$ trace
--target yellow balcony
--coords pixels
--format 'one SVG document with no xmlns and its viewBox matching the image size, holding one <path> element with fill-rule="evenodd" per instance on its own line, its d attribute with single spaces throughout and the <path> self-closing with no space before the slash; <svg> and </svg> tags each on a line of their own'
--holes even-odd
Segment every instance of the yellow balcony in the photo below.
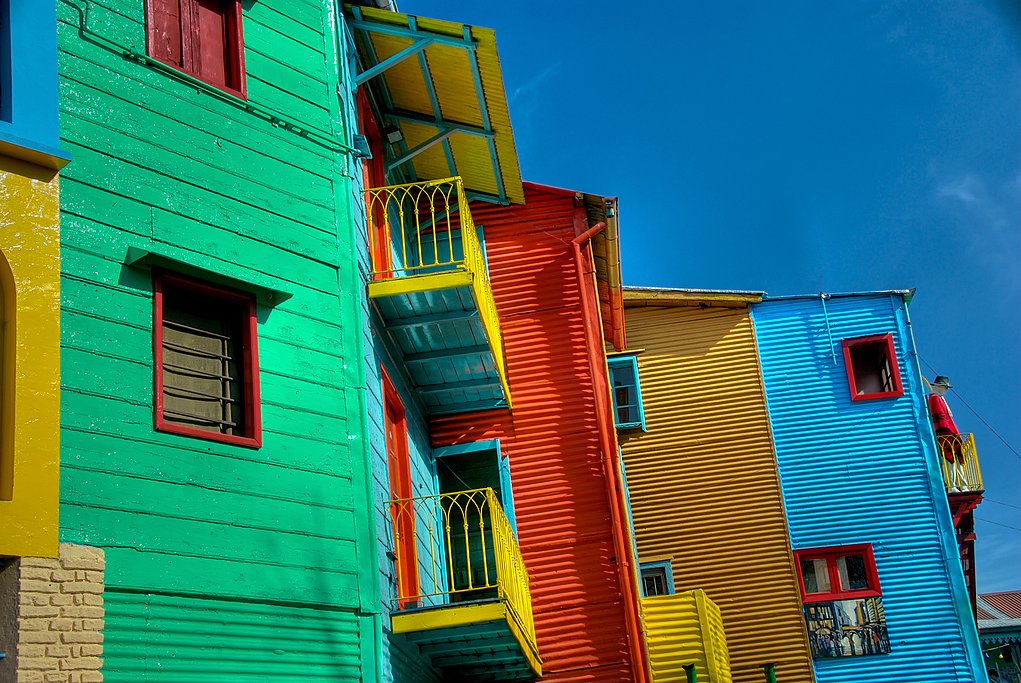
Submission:
<svg viewBox="0 0 1021 683">
<path fill-rule="evenodd" d="M 427 407 L 435 414 L 511 406 L 511 397 L 507 381 L 500 326 L 480 235 L 474 223 L 460 176 L 446 179 L 368 189 L 365 193 L 368 233 L 372 270 L 367 292 L 403 353 L 411 376 Z"/>
<path fill-rule="evenodd" d="M 941 435 L 937 436 L 941 454 L 941 462 L 944 480 L 948 493 L 983 492 L 983 486 L 973 434 L 964 434 L 959 437 L 951 435 Z"/>
<path fill-rule="evenodd" d="M 528 679 L 541 675 L 541 663 L 537 649 L 527 572 L 513 530 L 492 487 L 388 502 L 393 523 L 397 594 L 392 615 L 392 631 L 417 644 L 439 670 L 456 674 L 457 680 Z"/>
<path fill-rule="evenodd" d="M 643 598 L 641 603 L 653 683 L 683 682 L 689 680 L 685 668 L 693 665 L 696 678 L 699 682 L 732 683 L 729 656 L 721 613 L 717 605 L 700 588 L 689 592 Z"/>
</svg>

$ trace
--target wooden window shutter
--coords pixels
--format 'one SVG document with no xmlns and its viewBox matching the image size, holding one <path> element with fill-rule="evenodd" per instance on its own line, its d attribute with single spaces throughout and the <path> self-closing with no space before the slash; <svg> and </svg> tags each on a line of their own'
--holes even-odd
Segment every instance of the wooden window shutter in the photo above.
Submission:
<svg viewBox="0 0 1021 683">
<path fill-rule="evenodd" d="M 170 423 L 221 434 L 241 436 L 246 435 L 245 367 L 242 320 L 243 313 L 234 302 L 214 300 L 184 289 L 169 287 L 164 289 L 162 343 L 163 405 L 164 419 Z"/>
<path fill-rule="evenodd" d="M 148 51 L 150 56 L 166 63 L 180 68 L 184 68 L 184 46 L 182 42 L 182 19 L 188 19 L 182 16 L 181 0 L 148 0 Z"/>
<path fill-rule="evenodd" d="M 233 38 L 230 28 L 229 9 L 235 3 L 230 0 L 194 0 L 194 38 L 192 46 L 196 76 L 209 83 L 221 87 L 236 87 L 232 77 L 231 58 Z"/>
</svg>

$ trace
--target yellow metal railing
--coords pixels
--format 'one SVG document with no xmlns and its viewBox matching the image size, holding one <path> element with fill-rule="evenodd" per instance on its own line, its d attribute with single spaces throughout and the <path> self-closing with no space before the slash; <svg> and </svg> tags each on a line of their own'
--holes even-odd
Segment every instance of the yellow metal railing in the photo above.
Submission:
<svg viewBox="0 0 1021 683">
<path fill-rule="evenodd" d="M 973 434 L 964 434 L 959 437 L 954 435 L 938 435 L 938 444 L 940 448 L 942 469 L 946 488 L 951 492 L 963 492 L 983 490 L 983 484 L 977 455 L 977 451 Z"/>
<path fill-rule="evenodd" d="M 398 592 L 393 601 L 404 608 L 441 606 L 495 598 L 505 601 L 529 642 L 535 643 L 531 598 L 526 568 L 512 528 L 493 489 L 484 488 L 451 493 L 388 501 L 394 529 L 394 547 Z M 417 577 L 402 576 L 407 567 L 417 567 Z M 401 538 L 402 530 L 409 529 L 413 538 Z"/>
<path fill-rule="evenodd" d="M 453 272 L 465 272 L 471 274 L 471 287 L 508 403 L 511 395 L 506 380 L 501 331 L 486 262 L 460 176 L 445 179 L 365 189 L 365 198 L 373 281 L 420 277 Z"/>
</svg>

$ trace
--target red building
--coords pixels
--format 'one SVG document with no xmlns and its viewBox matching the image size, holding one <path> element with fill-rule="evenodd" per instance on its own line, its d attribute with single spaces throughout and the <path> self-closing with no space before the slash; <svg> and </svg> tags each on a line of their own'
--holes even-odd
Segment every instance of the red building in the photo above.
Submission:
<svg viewBox="0 0 1021 683">
<path fill-rule="evenodd" d="M 638 610 L 639 591 L 615 427 L 605 348 L 623 349 L 622 307 L 615 200 L 525 183 L 526 204 L 519 206 L 472 205 L 475 222 L 484 227 L 491 281 L 502 330 L 513 410 L 495 410 L 435 417 L 430 427 L 434 448 L 496 438 L 509 461 L 519 544 L 528 570 L 537 640 L 546 681 L 648 681 Z"/>
</svg>

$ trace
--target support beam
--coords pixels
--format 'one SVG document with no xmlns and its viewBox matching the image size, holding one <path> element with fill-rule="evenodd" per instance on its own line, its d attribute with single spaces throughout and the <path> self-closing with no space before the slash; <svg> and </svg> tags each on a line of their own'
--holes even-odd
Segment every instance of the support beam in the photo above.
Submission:
<svg viewBox="0 0 1021 683">
<path fill-rule="evenodd" d="M 468 124 L 456 122 L 439 118 L 431 118 L 410 113 L 397 111 L 392 113 L 386 113 L 387 117 L 396 121 L 413 123 L 441 128 L 452 128 L 456 132 L 464 133 L 487 138 L 494 138 L 495 134 L 492 130 Z"/>
<path fill-rule="evenodd" d="M 465 49 L 473 53 L 476 48 L 476 41 L 470 37 L 466 39 L 418 30 L 417 27 L 411 27 L 372 22 L 364 19 L 360 12 L 356 12 L 356 19 L 350 23 L 356 29 L 368 32 L 408 38 L 414 40 L 429 38 L 439 44 Z"/>
<path fill-rule="evenodd" d="M 471 51 L 468 56 L 472 71 L 475 89 L 478 100 L 483 127 L 488 130 L 492 128 L 476 53 Z M 497 188 L 497 193 L 501 200 L 506 200 L 506 193 L 496 150 L 494 139 L 490 138 L 487 142 Z M 471 39 L 471 29 L 468 25 L 462 28 L 463 36 L 467 39 Z"/>
<path fill-rule="evenodd" d="M 387 172 L 391 171 L 414 158 L 414 157 L 446 139 L 457 131 L 453 128 L 447 127 L 442 129 L 435 135 L 411 149 L 397 158 L 387 163 Z"/>
<path fill-rule="evenodd" d="M 407 363 L 425 362 L 429 361 L 479 355 L 486 354 L 491 355 L 491 351 L 488 345 L 479 345 L 475 346 L 438 350 L 434 351 L 406 354 L 403 360 Z"/>
<path fill-rule="evenodd" d="M 425 53 L 419 53 L 419 61 L 434 117 L 437 121 L 442 119 L 442 112 L 435 89 L 434 83 L 429 64 L 425 57 Z M 451 177 L 457 175 L 457 170 L 449 140 L 443 139 L 442 144 Z M 413 30 L 417 30 L 417 18 L 413 16 L 408 17 L 408 25 Z M 474 51 L 469 50 L 467 54 L 474 55 Z"/>
<path fill-rule="evenodd" d="M 472 311 L 450 311 L 442 313 L 430 314 L 406 318 L 392 320 L 385 323 L 388 329 L 410 328 L 420 327 L 433 324 L 471 319 L 479 319 L 478 310 Z"/>
<path fill-rule="evenodd" d="M 490 388 L 501 389 L 501 384 L 498 377 L 489 378 L 439 384 L 422 385 L 417 387 L 418 391 L 425 394 L 472 389 L 485 389 Z"/>
<path fill-rule="evenodd" d="M 436 41 L 431 38 L 423 38 L 381 62 L 378 63 L 362 72 L 356 76 L 356 84 L 360 85 L 408 58 L 420 53 L 427 47 Z"/>
</svg>

